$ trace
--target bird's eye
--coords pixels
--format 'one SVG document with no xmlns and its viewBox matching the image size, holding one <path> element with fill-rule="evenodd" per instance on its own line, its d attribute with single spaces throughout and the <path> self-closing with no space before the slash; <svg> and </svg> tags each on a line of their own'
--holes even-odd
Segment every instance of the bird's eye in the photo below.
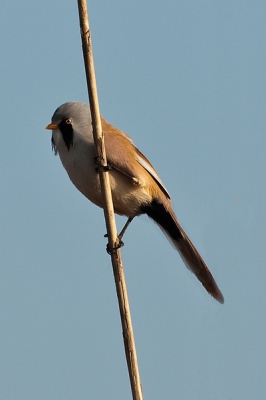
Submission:
<svg viewBox="0 0 266 400">
<path fill-rule="evenodd" d="M 72 120 L 73 119 L 69 118 L 65 120 L 66 124 L 72 124 Z"/>
</svg>

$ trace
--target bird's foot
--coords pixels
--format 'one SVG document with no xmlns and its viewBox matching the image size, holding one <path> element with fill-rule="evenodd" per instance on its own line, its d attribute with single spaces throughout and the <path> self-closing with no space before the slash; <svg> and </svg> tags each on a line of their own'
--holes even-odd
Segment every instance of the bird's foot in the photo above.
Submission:
<svg viewBox="0 0 266 400">
<path fill-rule="evenodd" d="M 111 170 L 111 166 L 109 165 L 105 165 L 107 166 L 102 165 L 102 164 L 99 159 L 97 155 L 94 159 L 94 163 L 98 166 L 95 169 L 95 170 L 98 174 L 100 170 L 104 172 Z"/>
<path fill-rule="evenodd" d="M 106 249 L 108 254 L 112 254 L 113 249 L 114 251 L 124 246 L 124 241 L 123 243 L 122 238 L 127 228 L 133 219 L 135 217 L 129 217 L 125 225 L 117 237 L 116 243 L 114 248 L 112 249 L 110 248 L 109 243 L 107 244 Z M 104 237 L 108 237 L 108 234 L 105 234 Z"/>
<path fill-rule="evenodd" d="M 116 242 L 114 247 L 111 248 L 109 244 L 110 243 L 107 243 L 106 248 L 107 253 L 110 255 L 112 254 L 117 250 L 124 246 L 124 242 L 118 237 L 118 238 L 117 242 Z M 106 234 L 105 236 L 107 236 Z"/>
</svg>

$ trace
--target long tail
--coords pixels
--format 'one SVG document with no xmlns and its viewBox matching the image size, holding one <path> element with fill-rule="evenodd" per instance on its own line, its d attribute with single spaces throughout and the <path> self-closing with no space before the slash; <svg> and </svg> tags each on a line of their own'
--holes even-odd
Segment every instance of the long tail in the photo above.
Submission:
<svg viewBox="0 0 266 400">
<path fill-rule="evenodd" d="M 143 212 L 145 213 L 156 222 L 165 233 L 178 251 L 188 269 L 192 271 L 208 292 L 217 300 L 221 303 L 224 303 L 224 298 L 207 266 L 195 247 L 181 226 L 176 217 L 169 202 L 169 208 L 156 199 L 154 199 L 151 204 L 142 207 Z"/>
</svg>

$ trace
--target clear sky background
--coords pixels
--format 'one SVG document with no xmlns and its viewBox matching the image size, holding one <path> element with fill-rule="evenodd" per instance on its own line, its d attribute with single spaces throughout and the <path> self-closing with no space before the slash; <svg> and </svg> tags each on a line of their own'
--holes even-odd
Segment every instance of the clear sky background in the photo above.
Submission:
<svg viewBox="0 0 266 400">
<path fill-rule="evenodd" d="M 136 218 L 126 235 L 122 253 L 129 293 L 143 390 L 145 399 L 220 400 L 264 400 L 266 396 L 266 332 L 265 203 L 266 55 L 265 36 L 266 1 L 141 1 L 91 0 L 89 10 L 101 111 L 107 120 L 130 135 L 138 147 L 153 163 L 170 193 L 177 216 L 206 261 L 225 297 L 225 304 L 221 305 L 211 298 L 188 270 L 156 225 L 145 217 Z M 0 170 L 0 250 L 1 258 L 0 299 L 0 399 L 7 400 L 131 399 L 131 395 L 124 353 L 119 316 L 110 260 L 105 250 L 105 226 L 102 211 L 85 199 L 70 182 L 58 158 L 52 154 L 50 142 L 51 133 L 45 130 L 56 107 L 67 101 L 87 99 L 76 1 L 52 0 L 40 2 L 27 1 L 2 2 L 0 15 L 1 69 L 0 79 L 1 125 Z M 122 227 L 124 219 L 119 217 L 117 226 Z"/>
</svg>

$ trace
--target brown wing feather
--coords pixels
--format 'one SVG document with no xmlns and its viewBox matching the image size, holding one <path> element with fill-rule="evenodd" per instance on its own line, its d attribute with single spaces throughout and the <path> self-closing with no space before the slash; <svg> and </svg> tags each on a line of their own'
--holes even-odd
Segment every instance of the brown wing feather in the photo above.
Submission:
<svg viewBox="0 0 266 400">
<path fill-rule="evenodd" d="M 140 171 L 139 166 L 141 166 L 149 175 L 158 186 L 158 188 L 166 197 L 170 199 L 170 196 L 168 192 L 153 166 L 149 161 L 134 145 L 132 139 L 123 132 L 119 130 L 110 124 L 102 117 L 102 127 L 104 135 L 108 163 L 114 168 L 118 170 L 136 182 L 141 180 L 139 172 Z M 111 150 L 115 148 L 115 153 Z"/>
</svg>

